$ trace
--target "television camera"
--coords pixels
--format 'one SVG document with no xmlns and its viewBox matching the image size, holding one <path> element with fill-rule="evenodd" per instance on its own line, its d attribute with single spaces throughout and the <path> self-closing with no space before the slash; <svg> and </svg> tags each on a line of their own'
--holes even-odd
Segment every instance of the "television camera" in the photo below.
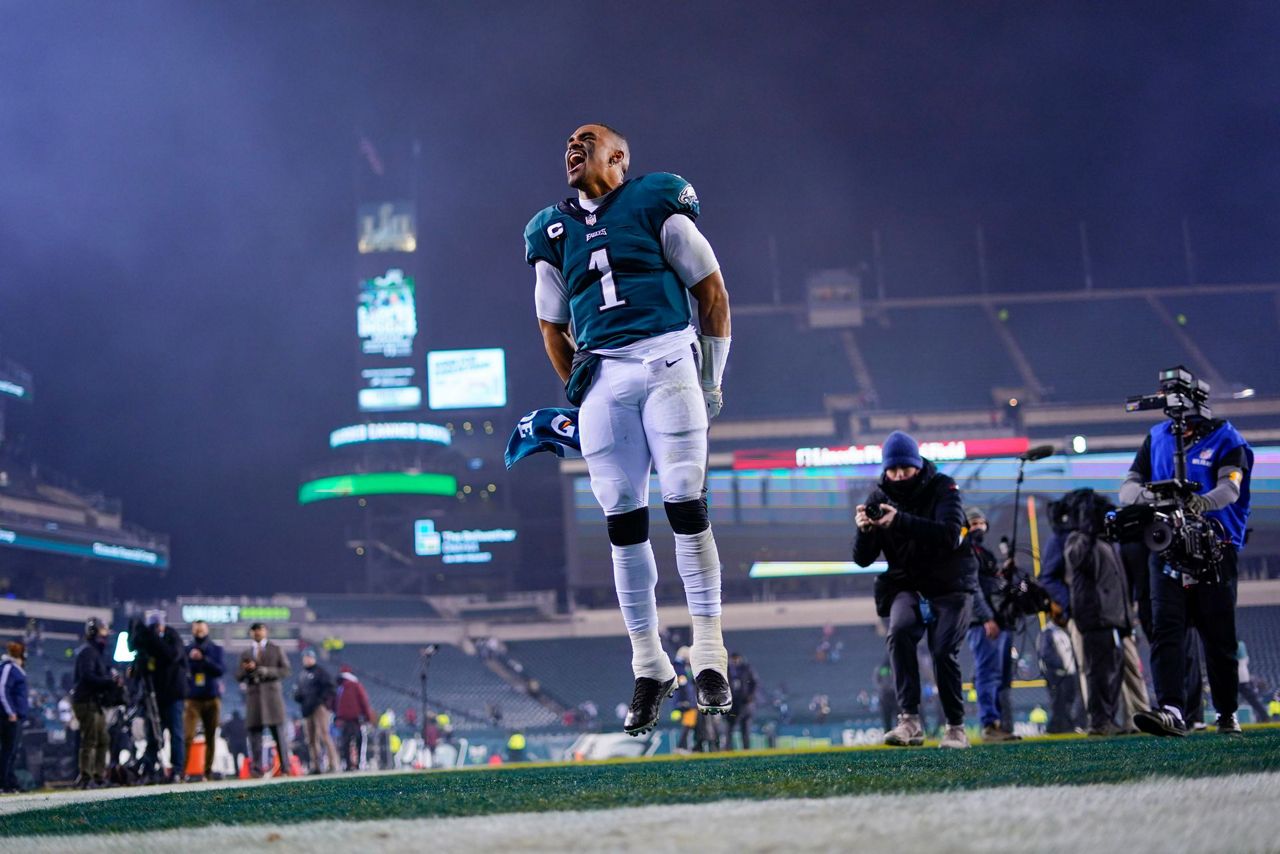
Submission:
<svg viewBox="0 0 1280 854">
<path fill-rule="evenodd" d="M 1194 578 L 1208 580 L 1217 578 L 1223 558 L 1222 544 L 1225 534 L 1220 523 L 1190 509 L 1188 501 L 1197 491 L 1197 484 L 1187 479 L 1186 438 L 1188 423 L 1194 419 L 1211 419 L 1211 410 L 1207 403 L 1210 386 L 1179 365 L 1159 372 L 1160 392 L 1129 397 L 1125 406 L 1127 413 L 1160 409 L 1172 422 L 1171 428 L 1175 438 L 1174 475 L 1172 479 L 1147 483 L 1143 486 L 1151 499 L 1108 513 L 1105 520 L 1104 538 L 1118 542 L 1143 542 L 1153 553 L 1158 554 L 1172 567 Z"/>
</svg>

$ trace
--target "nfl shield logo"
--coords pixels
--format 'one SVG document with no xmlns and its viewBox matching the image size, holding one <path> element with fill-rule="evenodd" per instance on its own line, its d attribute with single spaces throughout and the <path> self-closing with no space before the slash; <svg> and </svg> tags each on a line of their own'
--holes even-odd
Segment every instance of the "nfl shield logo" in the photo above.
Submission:
<svg viewBox="0 0 1280 854">
<path fill-rule="evenodd" d="M 590 226 L 594 226 L 597 221 L 597 216 L 593 213 L 588 213 L 585 219 L 586 225 Z"/>
</svg>

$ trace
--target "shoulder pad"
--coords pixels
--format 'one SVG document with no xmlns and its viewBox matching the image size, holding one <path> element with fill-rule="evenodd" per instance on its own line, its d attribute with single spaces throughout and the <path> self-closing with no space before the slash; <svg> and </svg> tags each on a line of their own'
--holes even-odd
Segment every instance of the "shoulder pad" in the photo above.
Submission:
<svg viewBox="0 0 1280 854">
<path fill-rule="evenodd" d="M 556 206 L 550 206 L 538 212 L 525 227 L 524 236 L 526 251 L 526 261 L 532 266 L 539 260 L 544 260 L 559 268 L 563 256 L 561 239 L 565 230 Z"/>
<path fill-rule="evenodd" d="M 692 184 L 679 175 L 663 172 L 648 174 L 639 179 L 640 184 L 653 198 L 653 204 L 667 214 L 681 213 L 696 218 L 700 212 L 700 203 Z"/>
</svg>

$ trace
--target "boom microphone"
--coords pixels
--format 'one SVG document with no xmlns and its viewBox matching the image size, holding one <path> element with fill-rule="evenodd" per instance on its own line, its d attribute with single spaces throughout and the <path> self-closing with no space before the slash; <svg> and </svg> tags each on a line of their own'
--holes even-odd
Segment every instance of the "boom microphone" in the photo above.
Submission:
<svg viewBox="0 0 1280 854">
<path fill-rule="evenodd" d="M 1046 444 L 1030 448 L 1018 457 L 1018 459 L 1025 462 L 1040 460 L 1052 455 L 1055 451 L 1055 447 L 1051 444 Z"/>
</svg>

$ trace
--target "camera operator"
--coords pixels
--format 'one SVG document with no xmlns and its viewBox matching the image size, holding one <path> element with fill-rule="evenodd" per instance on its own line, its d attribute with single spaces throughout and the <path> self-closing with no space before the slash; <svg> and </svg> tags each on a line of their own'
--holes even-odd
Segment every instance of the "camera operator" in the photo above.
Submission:
<svg viewBox="0 0 1280 854">
<path fill-rule="evenodd" d="M 1070 635 L 1083 678 L 1081 683 L 1087 715 L 1089 735 L 1115 735 L 1122 730 L 1115 722 L 1124 674 L 1124 638 L 1131 633 L 1127 577 L 1115 545 L 1100 539 L 1106 514 L 1111 508 L 1110 503 L 1090 489 L 1078 489 L 1049 506 L 1053 535 L 1046 546 L 1041 582 L 1054 600 L 1054 619 L 1067 618 Z"/>
<path fill-rule="evenodd" d="M 79 728 L 80 737 L 79 758 L 79 773 L 75 785 L 80 788 L 95 788 L 106 785 L 106 777 L 109 743 L 105 709 L 123 699 L 122 680 L 112 667 L 107 648 L 110 629 L 106 623 L 95 617 L 88 620 L 85 627 L 85 644 L 78 649 L 75 658 L 72 706 Z"/>
<path fill-rule="evenodd" d="M 187 694 L 188 671 L 184 645 L 177 631 L 166 625 L 164 609 L 145 611 L 143 624 L 133 624 L 128 644 L 137 654 L 132 668 L 141 676 L 144 691 L 150 688 L 154 693 L 158 715 L 157 728 L 146 715 L 146 747 L 140 766 L 157 782 L 180 782 L 185 778 L 184 702 Z M 171 772 L 166 776 L 162 772 L 159 754 L 166 731 L 169 737 Z"/>
<path fill-rule="evenodd" d="M 242 653 L 239 660 L 238 681 L 242 684 L 246 701 L 246 724 L 249 734 L 251 774 L 256 777 L 265 775 L 261 766 L 264 729 L 270 728 L 279 756 L 281 776 L 289 773 L 290 753 L 285 724 L 286 714 L 282 681 L 289 676 L 290 667 L 283 649 L 267 640 L 267 627 L 261 622 L 252 624 L 250 631 L 253 645 Z"/>
<path fill-rule="evenodd" d="M 211 780 L 218 726 L 220 720 L 222 689 L 222 677 L 224 673 L 224 649 L 209 637 L 209 627 L 205 621 L 199 620 L 191 624 L 193 640 L 186 648 L 188 668 L 188 687 L 183 724 L 186 738 L 185 753 L 190 757 L 197 724 L 201 726 L 205 739 L 203 778 Z"/>
<path fill-rule="evenodd" d="M 916 646 L 927 635 L 946 726 L 940 747 L 967 749 L 959 649 L 969 623 L 977 584 L 977 561 L 966 539 L 968 531 L 960 493 L 954 481 L 921 457 L 916 440 L 896 430 L 883 445 L 883 475 L 865 502 L 856 507 L 855 521 L 858 528 L 852 557 L 859 566 L 867 567 L 883 553 L 889 569 L 876 579 L 875 597 L 878 616 L 888 619 L 887 642 L 900 712 L 897 725 L 885 735 L 884 743 L 899 746 L 923 744 L 924 735 L 920 714 L 921 686 Z"/>
<path fill-rule="evenodd" d="M 1149 570 L 1152 608 L 1151 663 L 1158 708 L 1134 715 L 1135 726 L 1154 735 L 1179 736 L 1187 734 L 1186 633 L 1193 626 L 1201 637 L 1219 734 L 1242 735 L 1235 713 L 1238 706 L 1237 642 L 1235 616 L 1238 550 L 1244 545 L 1250 502 L 1250 474 L 1254 452 L 1229 421 L 1193 415 L 1187 416 L 1183 439 L 1186 444 L 1186 477 L 1197 491 L 1186 499 L 1187 511 L 1217 521 L 1222 530 L 1222 560 L 1216 577 L 1193 578 L 1169 565 L 1159 554 L 1152 555 Z M 1123 505 L 1150 503 L 1153 497 L 1144 484 L 1175 478 L 1176 421 L 1155 424 L 1145 439 L 1119 492 Z"/>
<path fill-rule="evenodd" d="M 966 512 L 969 530 L 967 539 L 978 566 L 978 587 L 973 600 L 973 615 L 967 634 L 968 645 L 974 657 L 974 686 L 977 696 L 982 728 L 981 737 L 984 742 L 1016 741 L 1021 739 L 1003 727 L 1000 697 L 1011 688 L 1013 665 L 1011 655 L 1014 626 L 1005 623 L 1005 617 L 998 612 L 996 607 L 1005 593 L 1006 582 L 998 567 L 995 555 L 983 546 L 989 524 L 982 510 L 972 506 Z"/>
</svg>

